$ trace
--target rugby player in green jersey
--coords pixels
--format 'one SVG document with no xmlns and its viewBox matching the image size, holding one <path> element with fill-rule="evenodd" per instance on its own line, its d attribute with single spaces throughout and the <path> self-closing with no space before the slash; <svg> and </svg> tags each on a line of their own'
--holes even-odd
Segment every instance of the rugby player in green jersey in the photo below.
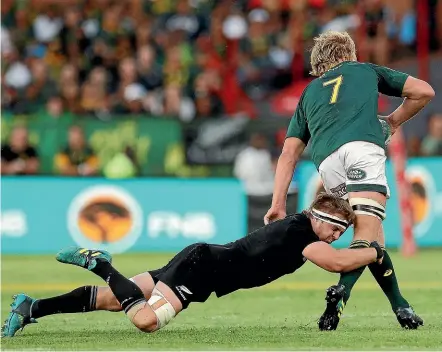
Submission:
<svg viewBox="0 0 442 352">
<path fill-rule="evenodd" d="M 265 224 L 286 217 L 286 196 L 295 166 L 306 146 L 310 142 L 313 161 L 321 177 L 326 191 L 348 200 L 356 214 L 353 239 L 349 248 L 365 248 L 374 240 L 385 244 L 382 222 L 386 216 L 385 212 L 386 200 L 390 195 L 385 172 L 386 154 L 383 130 L 377 114 L 378 104 L 378 93 L 405 98 L 401 106 L 384 119 L 393 134 L 397 128 L 418 113 L 436 94 L 428 83 L 398 71 L 368 63 L 357 63 L 355 44 L 347 33 L 329 31 L 317 37 L 311 52 L 312 75 L 317 77 L 305 89 L 290 123 L 283 149 L 278 161 L 272 204 L 264 219 Z M 382 264 L 370 264 L 369 269 L 388 298 L 399 322 L 405 328 L 415 329 L 424 322 L 415 313 L 405 298 L 401 295 L 391 259 L 386 251 Z M 362 267 L 351 272 L 342 274 L 338 284 L 330 287 L 326 295 L 327 306 L 318 323 L 321 330 L 335 330 L 352 288 L 366 267 Z"/>
</svg>

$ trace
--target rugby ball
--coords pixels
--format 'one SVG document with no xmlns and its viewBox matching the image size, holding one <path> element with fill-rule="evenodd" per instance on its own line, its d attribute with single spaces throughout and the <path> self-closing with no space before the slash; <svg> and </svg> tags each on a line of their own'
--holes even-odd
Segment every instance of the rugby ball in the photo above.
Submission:
<svg viewBox="0 0 442 352">
<path fill-rule="evenodd" d="M 384 137 L 385 145 L 388 145 L 389 141 L 390 142 L 392 134 L 391 133 L 391 128 L 390 126 L 385 120 L 378 117 L 379 121 L 381 125 Z"/>
</svg>

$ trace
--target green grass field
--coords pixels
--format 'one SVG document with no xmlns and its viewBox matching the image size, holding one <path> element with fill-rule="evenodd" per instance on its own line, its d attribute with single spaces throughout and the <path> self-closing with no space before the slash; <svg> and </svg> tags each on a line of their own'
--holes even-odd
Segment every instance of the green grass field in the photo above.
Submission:
<svg viewBox="0 0 442 352">
<path fill-rule="evenodd" d="M 30 325 L 12 339 L 1 339 L 2 349 L 79 350 L 156 350 L 161 349 L 200 350 L 257 350 L 297 349 L 310 350 L 442 350 L 442 249 L 422 251 L 413 259 L 405 259 L 393 253 L 397 272 L 402 285 L 402 291 L 425 321 L 425 326 L 417 331 L 406 331 L 401 329 L 390 309 L 389 304 L 367 269 L 354 290 L 338 330 L 334 332 L 318 332 L 316 322 L 324 307 L 325 288 L 337 281 L 338 276 L 324 272 L 308 263 L 295 274 L 285 277 L 263 288 L 238 292 L 220 299 L 212 297 L 204 304 L 193 304 L 162 330 L 150 335 L 137 331 L 122 313 L 97 312 L 84 314 L 56 315 L 39 319 L 39 324 Z M 2 258 L 1 278 L 2 308 L 2 321 L 8 312 L 12 293 L 24 292 L 36 298 L 56 295 L 85 284 L 102 284 L 93 274 L 76 267 L 61 264 L 48 256 L 4 256 Z M 114 264 L 123 273 L 129 276 L 165 264 L 171 255 L 126 254 L 115 257 Z"/>
</svg>

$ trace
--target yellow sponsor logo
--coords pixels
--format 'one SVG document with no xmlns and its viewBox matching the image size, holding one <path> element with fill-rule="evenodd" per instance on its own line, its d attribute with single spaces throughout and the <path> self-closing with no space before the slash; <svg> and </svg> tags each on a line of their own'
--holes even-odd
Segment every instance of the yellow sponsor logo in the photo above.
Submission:
<svg viewBox="0 0 442 352">
<path fill-rule="evenodd" d="M 81 208 L 77 221 L 78 227 L 83 235 L 94 242 L 103 243 L 107 243 L 116 242 L 128 235 L 133 224 L 132 214 L 125 204 L 117 198 L 112 196 L 102 196 L 93 198 Z"/>
<path fill-rule="evenodd" d="M 102 249 L 115 253 L 123 252 L 134 245 L 141 233 L 143 217 L 141 209 L 135 199 L 124 189 L 119 187 L 118 186 L 94 186 L 86 189 L 81 192 L 73 199 L 68 211 L 68 226 L 70 233 L 77 244 L 85 248 L 93 248 L 98 246 Z"/>
</svg>

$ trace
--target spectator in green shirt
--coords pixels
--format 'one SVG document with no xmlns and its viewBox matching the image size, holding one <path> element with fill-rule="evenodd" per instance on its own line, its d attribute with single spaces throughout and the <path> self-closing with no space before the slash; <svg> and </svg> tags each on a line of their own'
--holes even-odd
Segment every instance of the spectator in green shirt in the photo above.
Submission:
<svg viewBox="0 0 442 352">
<path fill-rule="evenodd" d="M 429 134 L 423 139 L 421 148 L 422 150 L 422 154 L 426 156 L 442 156 L 442 114 L 438 113 L 431 116 L 429 120 Z"/>
</svg>

